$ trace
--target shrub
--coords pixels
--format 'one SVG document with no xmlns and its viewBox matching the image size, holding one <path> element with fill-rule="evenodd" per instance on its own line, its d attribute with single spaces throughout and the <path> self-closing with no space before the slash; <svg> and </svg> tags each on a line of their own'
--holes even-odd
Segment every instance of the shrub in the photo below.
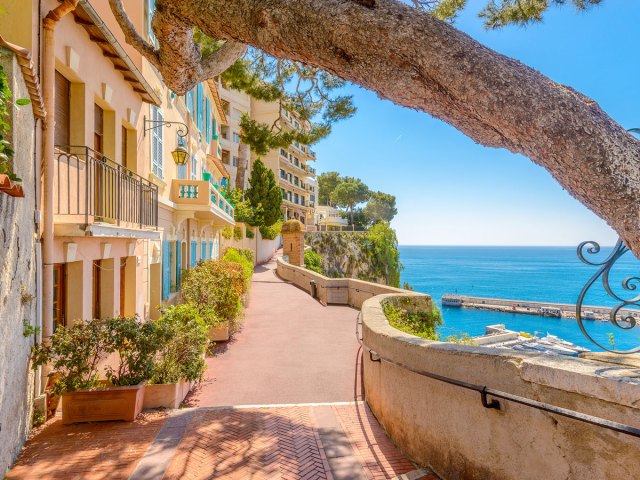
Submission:
<svg viewBox="0 0 640 480">
<path fill-rule="evenodd" d="M 98 369 L 98 363 L 112 351 L 103 321 L 97 320 L 89 320 L 87 321 L 78 321 L 69 327 L 58 326 L 48 342 L 36 346 L 33 350 L 33 368 L 49 364 L 52 368 L 52 373 L 56 373 L 58 377 L 53 384 L 51 391 L 56 395 L 81 389 L 99 386 Z"/>
<path fill-rule="evenodd" d="M 241 248 L 236 250 L 246 258 L 252 263 L 256 262 L 255 261 L 255 257 L 254 252 L 250 249 L 243 249 Z"/>
<path fill-rule="evenodd" d="M 226 226 L 222 229 L 221 233 L 222 237 L 228 240 L 230 240 L 231 239 L 233 235 L 233 231 L 231 227 L 230 226 Z"/>
<path fill-rule="evenodd" d="M 433 340 L 439 340 L 440 336 L 436 331 L 437 327 L 443 323 L 439 310 L 431 304 L 430 299 L 422 297 L 396 297 L 385 300 L 382 304 L 383 311 L 391 326 L 397 329 L 416 336 Z"/>
<path fill-rule="evenodd" d="M 238 241 L 242 240 L 243 237 L 242 228 L 238 226 L 235 226 L 233 230 L 233 236 L 234 240 Z"/>
<path fill-rule="evenodd" d="M 162 317 L 155 322 L 157 335 L 162 345 L 159 356 L 153 368 L 150 378 L 150 382 L 160 384 L 176 383 L 183 379 L 190 381 L 200 381 L 206 367 L 204 355 L 208 342 L 208 324 L 201 315 L 197 307 L 190 303 L 186 303 L 168 307 L 162 311 Z"/>
<path fill-rule="evenodd" d="M 306 249 L 304 252 L 304 264 L 306 269 L 322 274 L 322 258 L 315 250 L 311 249 Z"/>
<path fill-rule="evenodd" d="M 445 337 L 444 341 L 450 343 L 460 344 L 467 345 L 473 345 L 477 346 L 478 344 L 476 340 L 468 335 L 469 334 L 465 332 L 459 335 L 450 335 Z"/>
<path fill-rule="evenodd" d="M 156 355 L 161 346 L 156 335 L 155 322 L 140 322 L 137 317 L 119 317 L 106 320 L 104 324 L 110 345 L 110 350 L 118 354 L 119 361 L 115 369 L 111 366 L 106 367 L 106 377 L 112 384 L 117 386 L 136 385 L 142 381 L 150 378 L 153 368 Z"/>
<path fill-rule="evenodd" d="M 253 239 L 255 235 L 254 235 L 253 231 L 248 228 L 247 228 L 245 232 L 245 234 L 246 238 Z"/>
<path fill-rule="evenodd" d="M 270 240 L 274 240 L 280 235 L 283 224 L 282 221 L 279 221 L 274 224 L 268 227 L 260 226 L 259 230 L 261 235 L 263 239 Z"/>
<path fill-rule="evenodd" d="M 212 325 L 232 320 L 237 317 L 241 309 L 241 297 L 246 292 L 245 271 L 239 263 L 228 261 L 224 260 L 209 260 L 202 262 L 195 267 L 185 272 L 181 289 L 182 295 L 185 301 L 193 303 L 201 315 L 209 315 L 212 319 Z"/>
<path fill-rule="evenodd" d="M 250 281 L 253 274 L 254 269 L 253 260 L 253 252 L 249 251 L 251 254 L 251 260 L 245 253 L 248 249 L 242 249 L 242 251 L 234 248 L 228 248 L 223 258 L 225 260 L 230 262 L 234 262 L 242 266 L 244 273 L 245 287 L 245 291 L 247 291 L 250 285 Z"/>
</svg>

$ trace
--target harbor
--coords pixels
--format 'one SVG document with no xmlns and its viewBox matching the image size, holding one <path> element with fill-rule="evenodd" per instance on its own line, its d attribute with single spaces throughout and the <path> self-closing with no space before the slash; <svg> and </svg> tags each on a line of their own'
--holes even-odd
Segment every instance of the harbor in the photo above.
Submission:
<svg viewBox="0 0 640 480">
<path fill-rule="evenodd" d="M 507 299 L 476 297 L 453 294 L 444 294 L 441 300 L 442 306 L 494 311 L 499 312 L 550 317 L 576 319 L 576 304 L 553 303 Z M 600 306 L 583 306 L 583 320 L 609 321 L 611 308 Z M 640 317 L 640 312 L 628 309 L 623 309 L 619 312 L 624 316 L 631 316 L 635 318 Z"/>
</svg>

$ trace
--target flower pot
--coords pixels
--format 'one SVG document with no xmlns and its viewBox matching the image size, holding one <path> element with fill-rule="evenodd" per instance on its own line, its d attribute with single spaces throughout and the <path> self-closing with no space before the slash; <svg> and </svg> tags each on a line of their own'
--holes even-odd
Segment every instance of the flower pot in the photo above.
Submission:
<svg viewBox="0 0 640 480">
<path fill-rule="evenodd" d="M 208 334 L 210 341 L 228 341 L 230 337 L 229 334 L 229 325 L 223 326 L 215 326 L 210 328 Z"/>
<path fill-rule="evenodd" d="M 133 421 L 142 410 L 143 406 L 146 380 L 137 385 L 131 386 L 110 387 L 90 389 L 83 389 L 62 394 L 62 423 L 67 424 L 83 422 L 110 421 L 118 420 Z"/>
<path fill-rule="evenodd" d="M 8 175 L 4 174 L 0 174 L 0 191 L 3 191 L 12 187 L 12 183 Z"/>
<path fill-rule="evenodd" d="M 9 195 L 15 197 L 24 197 L 24 191 L 22 185 L 15 183 L 13 183 L 11 188 L 3 191 Z"/>
<path fill-rule="evenodd" d="M 143 407 L 144 409 L 163 408 L 179 408 L 182 402 L 192 388 L 193 383 L 182 379 L 180 382 L 171 384 L 146 384 L 145 389 Z"/>
</svg>

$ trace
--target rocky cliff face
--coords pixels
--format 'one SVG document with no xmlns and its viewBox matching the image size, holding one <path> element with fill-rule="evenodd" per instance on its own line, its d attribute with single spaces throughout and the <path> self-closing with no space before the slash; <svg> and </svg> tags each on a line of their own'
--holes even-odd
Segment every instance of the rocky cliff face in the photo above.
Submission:
<svg viewBox="0 0 640 480">
<path fill-rule="evenodd" d="M 305 244 L 313 248 L 322 258 L 323 273 L 328 277 L 337 278 L 350 277 L 378 283 L 387 284 L 388 272 L 388 266 L 380 263 L 376 257 L 373 246 L 366 232 L 307 232 L 305 236 Z"/>
</svg>

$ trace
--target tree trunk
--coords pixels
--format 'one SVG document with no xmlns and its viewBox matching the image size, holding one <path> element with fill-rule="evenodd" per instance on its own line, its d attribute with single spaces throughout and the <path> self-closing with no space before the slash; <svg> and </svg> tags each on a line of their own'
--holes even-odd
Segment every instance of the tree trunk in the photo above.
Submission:
<svg viewBox="0 0 640 480">
<path fill-rule="evenodd" d="M 315 65 L 371 90 L 400 105 L 424 111 L 456 127 L 477 142 L 487 146 L 505 148 L 528 157 L 548 170 L 554 178 L 576 198 L 608 222 L 637 255 L 640 251 L 640 143 L 615 122 L 592 100 L 565 86 L 558 84 L 519 62 L 490 50 L 451 26 L 396 0 L 234 0 L 157 0 L 157 5 L 171 14 L 162 18 L 175 18 L 196 26 L 209 35 L 252 45 L 270 54 Z"/>
</svg>

